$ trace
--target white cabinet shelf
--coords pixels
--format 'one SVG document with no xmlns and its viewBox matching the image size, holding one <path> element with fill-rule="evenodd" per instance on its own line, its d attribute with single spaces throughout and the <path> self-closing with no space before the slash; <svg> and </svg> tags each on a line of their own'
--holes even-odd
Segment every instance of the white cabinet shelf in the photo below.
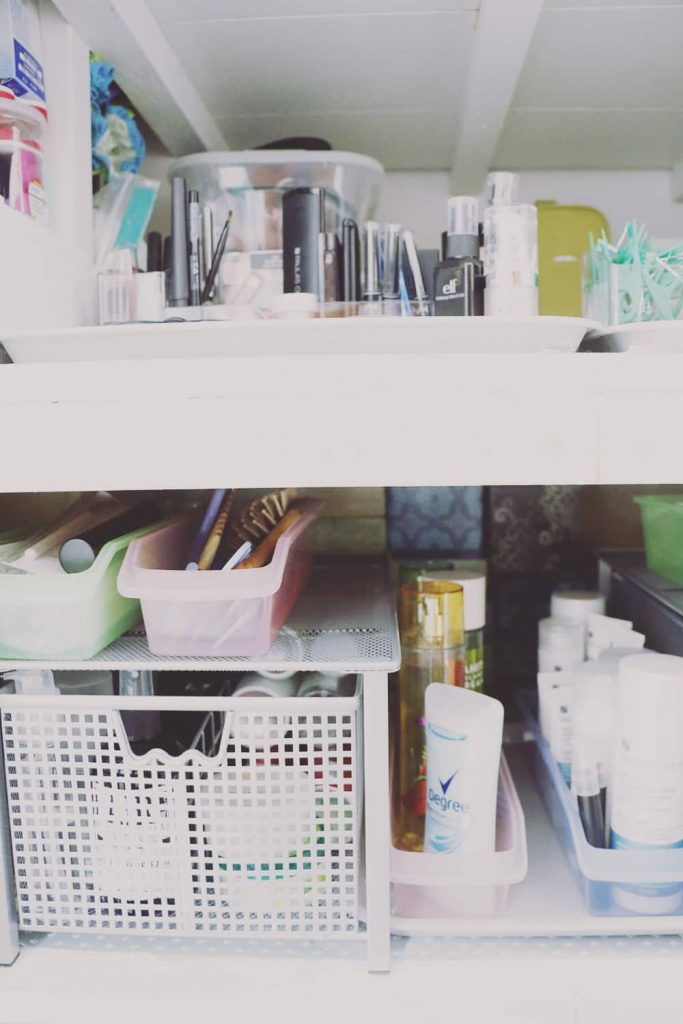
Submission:
<svg viewBox="0 0 683 1024">
<path fill-rule="evenodd" d="M 56 1024 L 85 1020 L 96 1002 L 116 1019 L 131 1011 L 131 999 L 140 1018 L 179 1020 L 226 1006 L 252 1012 L 256 990 L 263 1019 L 272 1011 L 283 1024 L 299 1023 L 305 1003 L 325 1004 L 335 986 L 343 988 L 345 997 L 325 1011 L 332 1024 L 347 1020 L 352 1008 L 372 1005 L 381 984 L 383 1009 L 398 1024 L 414 1023 L 417 1005 L 422 1019 L 440 1019 L 445 1007 L 444 974 L 449 992 L 457 984 L 457 1006 L 475 1011 L 474 1019 L 484 1022 L 552 1020 L 561 1024 L 607 1020 L 617 991 L 629 1012 L 619 1018 L 634 1023 L 648 1006 L 662 1007 L 662 1020 L 675 1020 L 674 1007 L 680 1011 L 680 958 L 683 942 L 679 935 L 618 934 L 619 920 L 590 917 L 583 909 L 580 897 L 544 809 L 519 756 L 511 759 L 529 827 L 529 876 L 513 897 L 505 919 L 464 923 L 459 936 L 394 938 L 392 979 L 389 985 L 365 973 L 363 943 L 312 943 L 162 939 L 116 936 L 23 935 L 21 955 L 12 969 L 0 974 L 3 1011 L 14 1021 L 49 1019 Z M 625 932 L 637 931 L 633 921 L 623 919 Z M 662 918 L 661 930 L 671 928 L 674 919 Z M 490 982 L 495 961 L 495 986 Z M 645 931 L 652 922 L 641 922 Z"/>
<path fill-rule="evenodd" d="M 18 365 L 0 367 L 0 428 L 13 441 L 4 447 L 2 487 L 4 491 L 183 488 L 214 487 L 226 480 L 238 487 L 584 483 L 683 483 L 683 468 L 678 441 L 683 380 L 680 355 L 582 354 L 454 354 L 445 352 L 276 354 L 255 351 L 222 358 Z"/>
</svg>

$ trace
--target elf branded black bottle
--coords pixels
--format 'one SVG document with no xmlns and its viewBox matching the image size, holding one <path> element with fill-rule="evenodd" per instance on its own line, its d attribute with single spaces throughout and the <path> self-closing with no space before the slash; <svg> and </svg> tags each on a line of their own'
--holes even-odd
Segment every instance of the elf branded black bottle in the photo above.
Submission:
<svg viewBox="0 0 683 1024">
<path fill-rule="evenodd" d="M 448 202 L 448 228 L 445 257 L 434 269 L 435 316 L 478 316 L 484 313 L 484 270 L 480 257 L 478 198 L 465 196 L 451 197 Z"/>
</svg>

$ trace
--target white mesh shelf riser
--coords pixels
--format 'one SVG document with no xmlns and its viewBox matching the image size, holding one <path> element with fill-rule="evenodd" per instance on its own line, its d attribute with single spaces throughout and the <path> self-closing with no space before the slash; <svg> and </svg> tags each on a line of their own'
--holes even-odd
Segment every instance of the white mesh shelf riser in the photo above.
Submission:
<svg viewBox="0 0 683 1024">
<path fill-rule="evenodd" d="M 358 932 L 359 844 L 362 793 L 359 770 L 360 700 L 356 697 L 321 702 L 316 698 L 269 702 L 267 715 L 259 701 L 203 701 L 201 708 L 209 710 L 193 748 L 177 759 L 158 750 L 139 758 L 131 752 L 117 707 L 130 702 L 118 698 L 64 699 L 64 710 L 58 700 L 2 698 L 1 716 L 20 926 L 32 931 L 64 931 L 345 937 Z M 226 714 L 217 754 L 208 758 L 201 750 L 215 747 L 217 713 Z"/>
</svg>

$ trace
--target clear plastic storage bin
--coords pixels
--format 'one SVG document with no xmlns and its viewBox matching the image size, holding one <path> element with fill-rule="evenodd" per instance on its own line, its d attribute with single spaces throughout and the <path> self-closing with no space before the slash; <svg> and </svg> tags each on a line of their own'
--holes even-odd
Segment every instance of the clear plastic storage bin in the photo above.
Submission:
<svg viewBox="0 0 683 1024">
<path fill-rule="evenodd" d="M 146 527 L 109 542 L 101 549 L 93 565 L 86 571 L 76 574 L 24 574 L 0 573 L 0 659 L 80 660 L 89 659 L 140 621 L 140 602 L 121 595 L 117 588 L 117 577 L 129 544 L 146 532 Z"/>
<path fill-rule="evenodd" d="M 683 494 L 675 495 L 662 495 L 637 495 L 634 499 L 640 507 L 646 552 L 647 566 L 651 571 L 677 583 L 683 584 Z"/>
<path fill-rule="evenodd" d="M 527 872 L 527 851 L 524 815 L 505 756 L 501 755 L 497 815 L 496 850 L 488 856 L 444 855 L 391 850 L 391 873 L 394 909 L 393 931 L 408 931 L 410 919 L 455 919 L 502 915 L 506 910 L 510 886 L 524 880 Z"/>
<path fill-rule="evenodd" d="M 550 748 L 541 734 L 536 715 L 537 698 L 533 691 L 518 693 L 518 702 L 528 730 L 532 734 L 535 746 L 534 769 L 536 780 L 559 839 L 581 889 L 588 911 L 594 915 L 623 917 L 636 915 L 653 916 L 680 914 L 683 910 L 683 849 L 619 850 L 595 848 L 587 842 L 574 798 L 550 752 Z"/>
<path fill-rule="evenodd" d="M 271 252 L 282 249 L 281 197 L 285 190 L 295 187 L 324 187 L 329 194 L 328 231 L 336 230 L 342 218 L 349 215 L 360 223 L 366 220 L 378 201 L 384 170 L 379 161 L 361 154 L 330 151 L 277 150 L 250 150 L 194 154 L 180 158 L 171 165 L 169 176 L 183 176 L 189 188 L 199 191 L 201 200 L 213 208 L 216 237 L 230 208 L 233 212 L 229 250 Z"/>
<path fill-rule="evenodd" d="M 184 566 L 185 555 L 199 523 L 199 515 L 183 516 L 131 544 L 119 576 L 118 586 L 122 594 L 140 599 L 150 649 L 154 654 L 180 656 L 245 657 L 265 654 L 293 608 L 309 573 L 310 557 L 304 534 L 321 507 L 319 502 L 309 501 L 303 503 L 303 514 L 278 539 L 271 562 L 262 568 L 228 571 L 185 572 Z"/>
<path fill-rule="evenodd" d="M 360 836 L 362 797 L 360 698 L 358 690 L 350 697 L 272 699 L 235 697 L 85 697 L 0 694 L 4 768 L 12 814 L 10 828 L 20 928 L 37 931 L 204 936 L 353 937 L 358 930 Z M 152 709 L 165 713 L 203 712 L 203 724 L 189 748 L 176 757 L 157 748 L 142 756 L 132 753 L 120 712 Z M 268 734 L 266 751 L 253 737 Z"/>
</svg>

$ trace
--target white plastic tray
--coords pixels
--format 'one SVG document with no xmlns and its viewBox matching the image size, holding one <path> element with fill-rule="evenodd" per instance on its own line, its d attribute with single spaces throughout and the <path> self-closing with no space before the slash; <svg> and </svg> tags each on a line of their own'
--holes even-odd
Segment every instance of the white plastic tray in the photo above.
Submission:
<svg viewBox="0 0 683 1024">
<path fill-rule="evenodd" d="M 398 354 L 427 353 L 498 353 L 575 352 L 587 332 L 599 328 L 595 322 L 580 318 L 539 316 L 530 318 L 452 317 L 421 318 L 365 317 L 293 320 L 289 321 L 257 320 L 187 323 L 142 324 L 65 329 L 8 335 L 0 338 L 11 359 L 16 363 L 105 361 L 198 358 L 247 355 L 378 353 Z"/>
<path fill-rule="evenodd" d="M 609 341 L 611 348 L 618 352 L 648 352 L 683 353 L 683 320 L 671 320 L 624 324 L 599 330 L 602 338 Z"/>
</svg>

